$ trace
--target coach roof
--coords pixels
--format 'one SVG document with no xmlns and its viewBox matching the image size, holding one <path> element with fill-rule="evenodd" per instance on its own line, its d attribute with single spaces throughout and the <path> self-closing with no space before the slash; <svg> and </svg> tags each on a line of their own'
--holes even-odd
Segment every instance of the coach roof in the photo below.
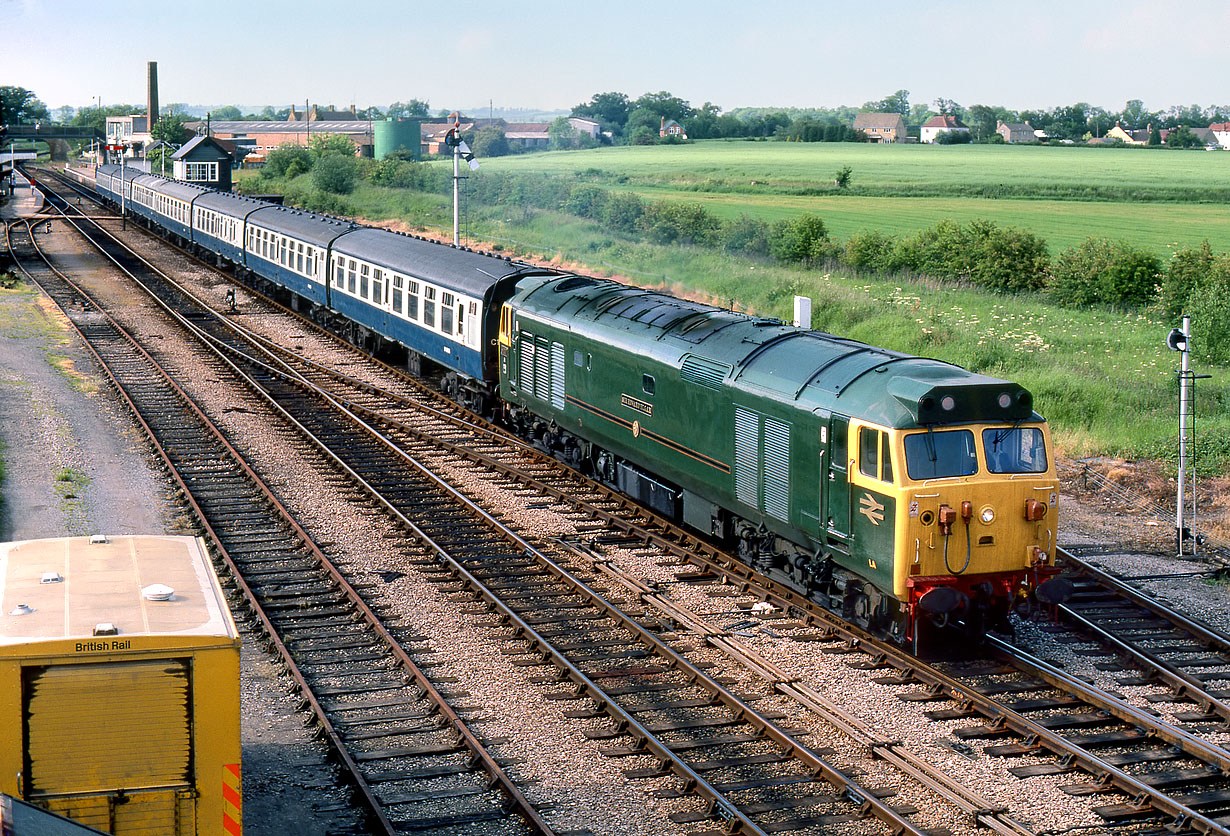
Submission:
<svg viewBox="0 0 1230 836">
<path fill-rule="evenodd" d="M 268 205 L 253 212 L 248 218 L 248 224 L 316 245 L 323 248 L 339 236 L 353 229 L 362 228 L 348 222 L 311 213 L 272 205 Z"/>
<path fill-rule="evenodd" d="M 483 298 L 489 289 L 502 279 L 525 271 L 526 265 L 479 253 L 457 250 L 447 245 L 381 229 L 366 227 L 340 238 L 334 246 L 333 252 L 369 262 L 402 275 L 415 278 L 474 297 Z"/>
</svg>

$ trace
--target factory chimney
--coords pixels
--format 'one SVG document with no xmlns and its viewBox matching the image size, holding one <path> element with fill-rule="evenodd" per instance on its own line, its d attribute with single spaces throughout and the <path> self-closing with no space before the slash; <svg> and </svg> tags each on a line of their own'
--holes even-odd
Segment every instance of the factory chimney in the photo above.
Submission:
<svg viewBox="0 0 1230 836">
<path fill-rule="evenodd" d="M 159 116 L 158 82 L 157 77 L 157 61 L 148 61 L 148 70 L 147 101 L 148 127 L 151 131 Z"/>
</svg>

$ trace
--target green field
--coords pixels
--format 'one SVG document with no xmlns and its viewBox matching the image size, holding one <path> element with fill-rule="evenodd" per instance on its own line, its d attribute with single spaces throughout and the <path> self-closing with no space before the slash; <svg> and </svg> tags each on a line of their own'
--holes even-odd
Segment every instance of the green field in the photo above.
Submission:
<svg viewBox="0 0 1230 836">
<path fill-rule="evenodd" d="M 802 212 L 818 213 L 838 239 L 867 228 L 897 234 L 928 228 L 944 218 L 962 222 L 980 218 L 1028 230 L 1044 238 L 1055 253 L 1090 236 L 1123 238 L 1166 255 L 1172 246 L 1196 245 L 1207 238 L 1216 251 L 1230 251 L 1230 153 L 1112 148 L 828 144 L 768 142 L 707 142 L 684 146 L 626 147 L 484 159 L 484 171 L 577 175 L 612 188 L 634 191 L 647 199 L 699 201 L 721 218 L 744 213 L 770 221 Z M 832 186 L 833 173 L 845 165 L 853 169 L 850 191 L 842 193 Z"/>
</svg>

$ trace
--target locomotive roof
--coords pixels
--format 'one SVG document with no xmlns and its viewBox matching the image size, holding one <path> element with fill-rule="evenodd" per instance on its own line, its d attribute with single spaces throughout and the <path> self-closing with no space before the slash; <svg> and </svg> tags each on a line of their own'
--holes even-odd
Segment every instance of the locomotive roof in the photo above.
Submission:
<svg viewBox="0 0 1230 836">
<path fill-rule="evenodd" d="M 603 340 L 649 354 L 670 365 L 685 366 L 698 361 L 733 387 L 764 397 L 803 404 L 812 409 L 829 409 L 893 427 L 976 421 L 1042 420 L 1032 412 L 1032 397 L 1017 384 L 975 373 L 948 363 L 901 353 L 830 334 L 799 328 L 771 318 L 756 317 L 605 280 L 577 276 L 548 279 L 521 292 L 521 304 L 552 318 L 592 322 L 603 331 Z"/>
<path fill-rule="evenodd" d="M 458 249 L 448 245 L 378 228 L 363 227 L 337 240 L 332 248 L 335 253 L 364 260 L 394 272 L 477 298 L 483 298 L 489 289 L 501 280 L 523 273 L 528 269 L 525 264 L 477 252 Z"/>
</svg>

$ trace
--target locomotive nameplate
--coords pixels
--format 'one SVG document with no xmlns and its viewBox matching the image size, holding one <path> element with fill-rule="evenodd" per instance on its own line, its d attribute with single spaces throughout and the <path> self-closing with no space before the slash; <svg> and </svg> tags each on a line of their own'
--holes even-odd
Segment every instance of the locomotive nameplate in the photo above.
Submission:
<svg viewBox="0 0 1230 836">
<path fill-rule="evenodd" d="M 652 417 L 653 413 L 653 405 L 651 404 L 626 394 L 621 394 L 621 404 L 624 406 L 646 415 L 648 417 Z"/>
</svg>

